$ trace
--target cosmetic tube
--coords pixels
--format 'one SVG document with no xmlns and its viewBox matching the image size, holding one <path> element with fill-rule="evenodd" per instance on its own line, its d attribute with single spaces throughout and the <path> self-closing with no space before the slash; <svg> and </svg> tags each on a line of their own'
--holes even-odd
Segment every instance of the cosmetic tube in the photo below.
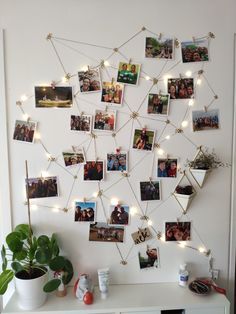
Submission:
<svg viewBox="0 0 236 314">
<path fill-rule="evenodd" d="M 103 269 L 98 269 L 98 275 L 99 289 L 101 293 L 101 297 L 102 299 L 106 299 L 108 294 L 109 278 L 109 268 L 105 268 Z"/>
</svg>

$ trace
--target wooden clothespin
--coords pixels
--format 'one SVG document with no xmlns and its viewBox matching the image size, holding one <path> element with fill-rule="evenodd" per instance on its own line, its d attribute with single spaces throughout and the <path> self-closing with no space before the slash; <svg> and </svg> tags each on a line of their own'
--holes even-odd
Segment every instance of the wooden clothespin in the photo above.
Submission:
<svg viewBox="0 0 236 314">
<path fill-rule="evenodd" d="M 84 197 L 83 199 L 83 203 L 86 203 L 86 198 Z"/>
<path fill-rule="evenodd" d="M 112 77 L 111 83 L 113 86 L 115 81 L 114 77 Z"/>
<path fill-rule="evenodd" d="M 194 43 L 196 42 L 196 38 L 193 36 L 192 35 L 192 39 Z"/>
<path fill-rule="evenodd" d="M 162 36 L 162 33 L 159 33 L 159 35 L 158 39 L 161 40 Z"/>
<path fill-rule="evenodd" d="M 207 106 L 204 106 L 204 111 L 207 112 Z"/>
<path fill-rule="evenodd" d="M 129 62 L 129 66 L 132 62 L 132 59 L 130 57 Z"/>
<path fill-rule="evenodd" d="M 183 75 L 180 73 L 179 74 L 179 78 L 182 79 L 183 79 Z"/>
</svg>

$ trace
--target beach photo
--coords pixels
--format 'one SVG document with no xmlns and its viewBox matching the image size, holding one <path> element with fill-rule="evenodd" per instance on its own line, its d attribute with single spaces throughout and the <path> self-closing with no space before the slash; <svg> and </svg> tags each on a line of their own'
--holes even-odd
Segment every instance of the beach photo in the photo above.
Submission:
<svg viewBox="0 0 236 314">
<path fill-rule="evenodd" d="M 48 86 L 35 86 L 35 100 L 36 108 L 69 108 L 72 106 L 73 102 L 73 98 L 72 87 L 70 86 L 54 86 L 56 87 Z"/>
</svg>

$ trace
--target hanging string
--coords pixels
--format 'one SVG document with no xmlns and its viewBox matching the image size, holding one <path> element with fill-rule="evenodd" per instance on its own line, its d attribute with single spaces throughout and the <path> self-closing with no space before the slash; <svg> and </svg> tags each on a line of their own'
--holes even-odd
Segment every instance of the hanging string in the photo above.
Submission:
<svg viewBox="0 0 236 314">
<path fill-rule="evenodd" d="M 50 40 L 49 40 L 52 45 L 53 49 L 55 53 L 62 68 L 65 74 L 66 76 L 68 72 L 66 70 L 63 63 L 62 62 L 62 61 L 58 52 L 51 38 Z"/>
</svg>

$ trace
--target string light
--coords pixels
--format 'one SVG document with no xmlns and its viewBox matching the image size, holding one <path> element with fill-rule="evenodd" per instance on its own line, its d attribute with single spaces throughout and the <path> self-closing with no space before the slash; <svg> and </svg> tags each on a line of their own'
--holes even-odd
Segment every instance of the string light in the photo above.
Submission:
<svg viewBox="0 0 236 314">
<path fill-rule="evenodd" d="M 165 242 L 165 235 L 162 235 L 160 238 L 161 241 L 164 242 Z"/>
<path fill-rule="evenodd" d="M 57 205 L 53 207 L 52 211 L 56 213 L 60 212 L 59 211 L 59 205 L 58 207 Z"/>
<path fill-rule="evenodd" d="M 106 67 L 110 66 L 109 60 L 108 62 L 107 59 L 104 63 L 104 64 Z"/>
<path fill-rule="evenodd" d="M 52 157 L 50 153 L 46 152 L 46 157 L 49 159 Z"/>
<path fill-rule="evenodd" d="M 164 138 L 167 140 L 171 139 L 170 138 L 170 135 L 168 135 Z"/>
<path fill-rule="evenodd" d="M 85 72 L 88 70 L 88 66 L 83 66 L 81 70 Z M 105 62 L 106 62 L 106 61 L 105 60 Z M 105 64 L 105 63 L 104 62 L 104 64 Z"/>
<path fill-rule="evenodd" d="M 36 132 L 34 136 L 35 139 L 40 139 L 41 137 L 40 133 L 38 133 Z"/>
<path fill-rule="evenodd" d="M 185 120 L 183 122 L 182 120 L 181 126 L 184 128 L 188 126 L 188 122 L 189 121 Z"/>
<path fill-rule="evenodd" d="M 116 198 L 112 198 L 110 202 L 112 204 L 110 205 L 117 206 L 119 204 L 119 200 Z"/>
<path fill-rule="evenodd" d="M 202 247 L 198 247 L 200 248 L 198 249 L 200 253 L 205 253 L 206 249 L 205 251 L 205 248 Z"/>
<path fill-rule="evenodd" d="M 194 105 L 194 100 L 192 99 L 190 99 L 188 105 L 189 107 L 190 105 L 190 107 Z"/>
<path fill-rule="evenodd" d="M 35 211 L 39 208 L 38 207 L 36 204 L 31 204 L 31 209 Z"/>
<path fill-rule="evenodd" d="M 197 85 L 201 85 L 202 81 L 199 77 L 197 80 Z"/>
<path fill-rule="evenodd" d="M 29 115 L 27 114 L 23 114 L 23 119 L 27 121 L 29 119 Z"/>
<path fill-rule="evenodd" d="M 185 73 L 185 74 L 187 77 L 191 77 L 192 76 L 192 72 L 190 70 Z"/>
<path fill-rule="evenodd" d="M 28 99 L 28 98 L 25 94 L 21 96 L 21 101 L 24 102 Z"/>
<path fill-rule="evenodd" d="M 62 82 L 64 83 L 68 82 L 68 80 L 65 76 L 63 77 L 62 78 Z"/>
<path fill-rule="evenodd" d="M 164 151 L 163 149 L 159 148 L 157 151 L 160 156 L 163 156 L 165 152 Z"/>
<path fill-rule="evenodd" d="M 41 173 L 41 177 L 44 178 L 49 176 L 49 173 L 46 171 L 42 171 Z"/>
<path fill-rule="evenodd" d="M 147 226 L 152 226 L 153 224 L 153 222 L 149 219 L 147 223 L 149 225 Z"/>
<path fill-rule="evenodd" d="M 186 246 L 185 242 L 182 242 L 178 243 L 181 248 L 185 248 Z"/>
<path fill-rule="evenodd" d="M 93 195 L 94 198 L 97 198 L 98 196 L 98 192 L 94 192 Z"/>
<path fill-rule="evenodd" d="M 137 212 L 138 212 L 136 207 L 132 207 L 131 206 L 130 211 L 131 216 L 133 216 L 137 214 Z"/>
<path fill-rule="evenodd" d="M 147 81 L 151 79 L 150 78 L 149 76 L 145 76 L 145 78 Z"/>
</svg>

